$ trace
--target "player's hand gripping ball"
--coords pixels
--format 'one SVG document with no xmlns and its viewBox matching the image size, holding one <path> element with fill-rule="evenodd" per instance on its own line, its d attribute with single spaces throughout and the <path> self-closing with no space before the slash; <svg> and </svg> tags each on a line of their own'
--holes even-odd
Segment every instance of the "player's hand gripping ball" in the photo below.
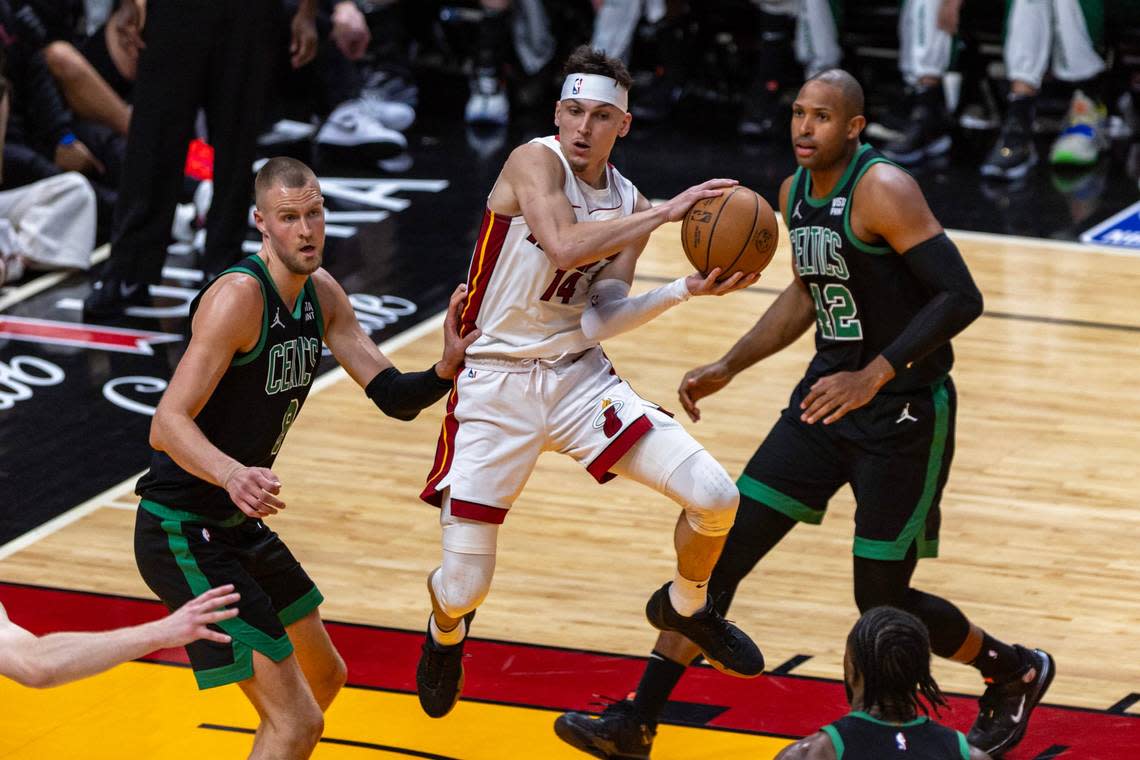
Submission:
<svg viewBox="0 0 1140 760">
<path fill-rule="evenodd" d="M 721 267 L 722 280 L 737 272 L 758 272 L 764 269 L 773 258 L 778 241 L 778 225 L 773 208 L 758 194 L 744 186 L 737 186 L 716 197 L 704 199 L 695 203 L 682 221 L 682 244 L 686 255 L 696 270 L 706 275 L 714 268 Z"/>
</svg>

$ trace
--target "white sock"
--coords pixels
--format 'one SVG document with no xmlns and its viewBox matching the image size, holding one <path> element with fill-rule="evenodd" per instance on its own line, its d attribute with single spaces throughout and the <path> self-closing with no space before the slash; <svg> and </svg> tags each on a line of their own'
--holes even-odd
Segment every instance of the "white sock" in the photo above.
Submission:
<svg viewBox="0 0 1140 760">
<path fill-rule="evenodd" d="M 456 627 L 448 631 L 443 631 L 438 626 L 434 614 L 430 617 L 429 629 L 432 637 L 436 643 L 442 646 L 452 646 L 458 644 L 465 638 L 466 632 L 466 621 L 461 619 Z"/>
<path fill-rule="evenodd" d="M 670 602 L 675 610 L 682 616 L 689 617 L 703 609 L 707 602 L 707 590 L 708 578 L 697 582 L 683 577 L 678 570 L 672 583 L 669 588 L 669 594 Z"/>
</svg>

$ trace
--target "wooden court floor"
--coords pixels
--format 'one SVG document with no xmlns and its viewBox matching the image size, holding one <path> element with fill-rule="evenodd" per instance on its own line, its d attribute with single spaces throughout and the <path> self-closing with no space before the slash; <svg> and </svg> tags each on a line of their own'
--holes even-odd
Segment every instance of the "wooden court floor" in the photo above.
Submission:
<svg viewBox="0 0 1140 760">
<path fill-rule="evenodd" d="M 994 636 L 1050 650 L 1059 664 L 1049 703 L 1103 709 L 1140 690 L 1140 512 L 1135 505 L 1140 469 L 1136 450 L 1140 435 L 1140 257 L 1049 241 L 954 233 L 986 297 L 986 314 L 955 341 L 959 403 L 956 459 L 943 502 L 941 558 L 920 563 L 914 584 L 948 597 Z M 428 617 L 423 578 L 439 559 L 437 513 L 416 498 L 431 464 L 443 403 L 408 424 L 383 418 L 350 380 L 340 375 L 309 400 L 277 462 L 288 508 L 272 521 L 328 598 L 321 612 L 333 620 L 420 631 Z M 472 633 L 478 637 L 636 655 L 647 654 L 654 637 L 641 612 L 648 594 L 672 575 L 674 506 L 663 497 L 620 479 L 601 487 L 569 459 L 547 455 L 503 526 L 495 584 Z M 731 616 L 760 642 L 771 664 L 807 654 L 796 674 L 839 679 L 844 638 L 856 615 L 851 588 L 852 498 L 844 488 L 821 527 L 801 526 L 743 583 Z M 695 299 L 636 331 L 605 343 L 608 356 L 641 394 L 679 412 L 675 387 L 686 369 L 715 358 L 749 327 L 790 279 L 789 249 L 784 241 L 777 258 L 758 285 L 727 297 Z M 131 547 L 134 503 L 126 485 L 73 512 L 71 521 L 0 560 L 0 580 L 150 598 L 134 567 Z M 704 419 L 688 429 L 736 476 L 771 425 L 811 355 L 811 336 L 747 372 L 702 405 Z M 639 268 L 636 291 L 686 273 L 676 224 L 656 232 Z M 401 341 L 389 354 L 399 366 L 418 370 L 438 358 L 440 331 L 429 328 Z M 981 683 L 971 669 L 938 661 L 934 670 L 945 690 L 980 694 Z M 174 670 L 188 710 L 211 711 L 210 698 L 196 697 L 189 673 Z M 433 736 L 460 738 L 463 729 L 444 721 L 432 725 Z M 0 740 L 0 756 L 21 757 L 8 729 Z M 56 732 L 80 731 L 62 722 Z M 344 748 L 321 749 L 337 758 Z"/>
</svg>

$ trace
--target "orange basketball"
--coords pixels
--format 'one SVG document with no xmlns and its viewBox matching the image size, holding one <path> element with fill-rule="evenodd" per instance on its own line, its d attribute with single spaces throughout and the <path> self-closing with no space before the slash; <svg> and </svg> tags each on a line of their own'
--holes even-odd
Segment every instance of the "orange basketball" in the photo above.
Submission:
<svg viewBox="0 0 1140 760">
<path fill-rule="evenodd" d="M 719 196 L 698 201 L 687 213 L 682 224 L 682 245 L 688 259 L 697 270 L 707 275 L 713 268 L 721 267 L 723 280 L 738 271 L 751 272 L 763 270 L 773 258 L 778 240 L 778 224 L 771 206 L 758 194 L 746 187 L 736 186 Z"/>
</svg>

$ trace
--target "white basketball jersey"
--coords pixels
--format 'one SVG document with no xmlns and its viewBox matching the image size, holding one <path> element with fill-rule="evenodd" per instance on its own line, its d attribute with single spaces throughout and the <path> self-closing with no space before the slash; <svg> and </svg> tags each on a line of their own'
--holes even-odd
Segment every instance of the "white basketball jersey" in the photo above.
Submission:
<svg viewBox="0 0 1140 760">
<path fill-rule="evenodd" d="M 544 253 L 523 216 L 505 217 L 486 210 L 469 271 L 467 303 L 461 315 L 461 334 L 478 327 L 483 334 L 466 352 L 471 359 L 488 358 L 551 359 L 592 348 L 598 342 L 586 338 L 581 331 L 581 317 L 587 304 L 587 292 L 593 278 L 608 263 L 605 259 L 567 272 L 555 267 Z M 533 139 L 555 153 L 564 166 L 564 191 L 579 221 L 600 221 L 632 214 L 638 190 L 611 165 L 607 166 L 605 188 L 595 189 L 576 178 L 560 148 L 556 136 Z"/>
</svg>

